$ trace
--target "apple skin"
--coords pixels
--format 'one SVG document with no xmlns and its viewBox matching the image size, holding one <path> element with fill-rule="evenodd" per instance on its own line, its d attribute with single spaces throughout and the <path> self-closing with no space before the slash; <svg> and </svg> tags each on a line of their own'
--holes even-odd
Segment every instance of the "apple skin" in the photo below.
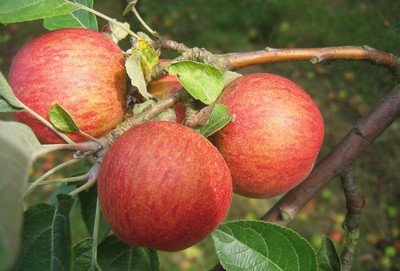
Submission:
<svg viewBox="0 0 400 271">
<path fill-rule="evenodd" d="M 308 94 L 292 81 L 277 75 L 264 73 L 257 73 L 243 76 L 228 85 L 221 100 L 228 107 L 230 114 L 234 115 L 235 119 L 217 133 L 213 140 L 225 159 L 230 169 L 232 175 L 234 192 L 240 195 L 257 198 L 264 198 L 277 196 L 290 190 L 306 178 L 312 169 L 323 142 L 324 132 L 324 124 L 320 111 Z"/>
<path fill-rule="evenodd" d="M 22 47 L 14 58 L 10 69 L 9 82 L 17 98 L 45 119 L 49 120 L 48 113 L 51 106 L 57 103 L 63 107 L 71 114 L 81 130 L 95 137 L 100 137 L 112 129 L 123 120 L 125 111 L 126 77 L 124 65 L 124 58 L 118 46 L 109 38 L 99 32 L 80 28 L 69 28 L 46 33 L 30 41 Z M 31 127 L 42 143 L 62 143 L 63 141 L 59 136 L 26 112 L 19 112 L 14 115 L 21 121 Z M 79 134 L 66 133 L 70 138 L 78 142 L 88 140 Z"/>
<path fill-rule="evenodd" d="M 176 77 L 172 75 L 167 74 L 148 84 L 148 92 L 160 99 L 164 99 L 174 94 L 183 88 L 182 86 Z M 176 104 L 175 103 L 174 108 L 176 116 L 176 122 L 182 123 L 185 118 L 185 105 L 181 102 L 180 102 Z"/>
<path fill-rule="evenodd" d="M 232 181 L 228 166 L 219 152 L 209 141 L 194 131 L 178 123 L 162 121 L 152 121 L 130 129 L 113 143 L 103 160 L 98 178 L 98 192 L 100 204 L 105 218 L 116 235 L 126 243 L 166 251 L 179 251 L 195 244 L 203 239 L 213 231 L 224 219 L 230 206 L 232 195 Z"/>
</svg>

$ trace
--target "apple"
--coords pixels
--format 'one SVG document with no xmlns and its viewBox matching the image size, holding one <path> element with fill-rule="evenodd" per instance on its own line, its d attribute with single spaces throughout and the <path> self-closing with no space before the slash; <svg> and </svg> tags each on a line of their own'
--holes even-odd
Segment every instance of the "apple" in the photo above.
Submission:
<svg viewBox="0 0 400 271">
<path fill-rule="evenodd" d="M 234 192 L 240 195 L 257 198 L 273 197 L 289 191 L 307 177 L 312 169 L 323 142 L 324 132 L 324 124 L 320 111 L 308 94 L 292 81 L 277 75 L 265 73 L 257 73 L 240 77 L 226 87 L 221 102 L 227 106 L 230 113 L 234 116 L 234 120 L 217 133 L 214 139 L 215 144 L 222 154 L 228 165 L 232 175 Z"/>
<path fill-rule="evenodd" d="M 160 99 L 164 99 L 174 94 L 183 88 L 182 86 L 176 77 L 172 75 L 166 74 L 160 78 L 149 83 L 148 88 L 148 92 Z M 174 109 L 176 116 L 176 122 L 182 123 L 185 118 L 185 105 L 181 102 L 174 105 Z"/>
<path fill-rule="evenodd" d="M 157 121 L 151 121 L 130 129 L 115 141 L 106 154 L 102 163 L 98 179 L 98 192 L 101 209 L 112 230 L 123 241 L 129 244 L 167 251 L 178 251 L 193 245 L 206 237 L 220 224 L 225 217 L 230 206 L 232 195 L 232 181 L 228 166 L 219 152 L 208 140 L 193 130 L 175 122 Z"/>
<path fill-rule="evenodd" d="M 9 77 L 9 82 L 17 98 L 41 116 L 49 120 L 48 113 L 51 106 L 57 103 L 63 107 L 71 114 L 81 130 L 95 137 L 100 137 L 112 129 L 123 120 L 125 111 L 126 77 L 123 54 L 117 45 L 109 38 L 99 32 L 80 28 L 69 28 L 46 33 L 30 41 L 19 50 L 12 62 Z M 31 127 L 42 143 L 59 143 L 64 142 L 59 136 L 26 112 L 19 112 L 15 114 L 18 119 Z M 87 139 L 78 134 L 67 134 L 75 141 L 83 141 Z"/>
</svg>

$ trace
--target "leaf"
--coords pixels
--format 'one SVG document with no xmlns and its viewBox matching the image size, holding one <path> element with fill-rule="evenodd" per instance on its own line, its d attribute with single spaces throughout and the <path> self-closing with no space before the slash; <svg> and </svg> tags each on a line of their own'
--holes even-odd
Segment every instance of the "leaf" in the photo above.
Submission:
<svg viewBox="0 0 400 271">
<path fill-rule="evenodd" d="M 322 243 L 317 255 L 318 259 L 319 266 L 319 270 L 324 271 L 332 271 L 341 270 L 341 263 L 340 258 L 335 248 L 333 241 L 328 237 L 324 236 L 322 242 Z"/>
<path fill-rule="evenodd" d="M 95 186 L 86 191 L 84 191 L 78 194 L 79 200 L 81 204 L 81 211 L 83 219 L 88 230 L 91 235 L 93 235 L 94 224 L 96 208 L 97 194 L 97 187 Z M 104 239 L 110 231 L 108 224 L 101 213 L 98 235 L 98 240 L 100 241 Z"/>
<path fill-rule="evenodd" d="M 7 82 L 3 74 L 0 71 L 0 108 L 5 108 L 6 110 L 13 107 L 18 108 L 23 108 L 23 104 L 16 98 L 11 88 Z M 0 112 L 9 112 L 11 111 L 6 111 L 0 110 Z M 4 100 L 9 104 L 5 105 L 4 104 Z M 7 109 L 7 105 L 9 106 Z"/>
<path fill-rule="evenodd" d="M 73 119 L 67 111 L 62 107 L 58 104 L 56 102 L 49 110 L 49 118 L 51 123 L 59 130 L 63 132 L 79 132 L 79 128 Z"/>
<path fill-rule="evenodd" d="M 103 270 L 112 271 L 136 271 L 149 270 L 153 271 L 159 270 L 159 263 L 157 253 L 155 250 L 138 247 L 134 247 L 124 243 L 114 235 L 108 237 L 101 243 L 98 248 L 98 261 L 99 265 Z"/>
<path fill-rule="evenodd" d="M 68 14 L 51 17 L 44 19 L 44 27 L 49 30 L 53 30 L 65 28 L 85 28 L 92 29 L 98 31 L 98 25 L 96 16 L 93 14 L 79 8 L 78 10 L 71 12 Z M 93 0 L 74 0 L 74 2 L 78 3 L 90 8 L 93 8 Z"/>
<path fill-rule="evenodd" d="M 234 221 L 223 224 L 212 234 L 215 244 L 217 254 L 223 267 L 227 270 L 251 270 L 290 271 L 294 270 L 299 271 L 312 271 L 317 270 L 317 265 L 315 251 L 307 241 L 295 232 L 287 228 L 270 223 L 259 221 Z"/>
<path fill-rule="evenodd" d="M 146 81 L 149 82 L 151 81 L 151 73 L 153 67 L 157 64 L 159 59 L 157 51 L 152 47 L 149 41 L 143 39 L 139 39 L 137 44 L 138 48 L 142 55 L 141 62 L 144 75 Z"/>
<path fill-rule="evenodd" d="M 93 266 L 92 260 L 93 256 L 92 250 L 93 248 L 93 238 L 89 237 L 84 239 L 82 239 L 78 244 L 77 243 L 73 249 L 72 271 L 80 271 L 97 270 L 97 268 Z"/>
<path fill-rule="evenodd" d="M 14 112 L 19 110 L 20 109 L 13 106 L 9 103 L 1 96 L 0 97 L 0 113 L 13 112 Z"/>
<path fill-rule="evenodd" d="M 169 68 L 169 73 L 177 76 L 179 81 L 182 85 L 190 94 L 190 95 L 204 103 L 209 105 L 216 100 L 222 91 L 224 85 L 224 81 L 222 72 L 216 68 L 210 65 L 198 62 L 192 61 L 180 61 L 171 64 Z"/>
<path fill-rule="evenodd" d="M 0 22 L 4 24 L 20 22 L 46 18 L 64 14 L 66 14 L 77 9 L 72 3 L 66 0 L 2 0 L 0 7 Z"/>
<path fill-rule="evenodd" d="M 216 104 L 210 116 L 207 124 L 197 129 L 203 136 L 208 137 L 215 133 L 221 129 L 230 122 L 231 118 L 229 114 L 227 106 L 226 106 L 222 104 Z"/>
<path fill-rule="evenodd" d="M 238 78 L 242 76 L 243 75 L 235 72 L 229 71 L 225 71 L 223 75 L 224 81 L 224 87 L 225 87 Z"/>
<path fill-rule="evenodd" d="M 141 95 L 147 100 L 151 98 L 153 96 L 148 93 L 146 83 L 142 69 L 141 62 L 142 55 L 141 54 L 138 50 L 132 50 L 132 54 L 127 59 L 125 64 L 127 73 L 128 75 L 131 80 L 131 84 L 136 87 Z"/>
<path fill-rule="evenodd" d="M 29 127 L 21 123 L 0 121 L 0 216 L 0 270 L 8 270 L 14 262 L 19 251 L 21 237 L 23 210 L 22 198 L 28 179 L 28 177 L 32 162 L 32 156 L 35 151 L 39 149 L 41 145 Z"/>
<path fill-rule="evenodd" d="M 71 263 L 71 239 L 69 215 L 74 203 L 73 197 L 61 194 L 57 196 L 58 204 L 54 207 L 45 203 L 31 207 L 25 212 L 24 219 L 23 247 L 18 264 L 15 269 L 17 271 L 23 270 L 36 271 L 51 270 L 49 271 L 70 270 Z"/>
<path fill-rule="evenodd" d="M 109 25 L 111 32 L 111 37 L 114 42 L 117 43 L 127 37 L 129 33 L 125 30 L 119 26 L 112 23 L 109 23 Z M 125 22 L 122 24 L 128 29 L 130 29 L 130 27 L 129 23 Z"/>
</svg>

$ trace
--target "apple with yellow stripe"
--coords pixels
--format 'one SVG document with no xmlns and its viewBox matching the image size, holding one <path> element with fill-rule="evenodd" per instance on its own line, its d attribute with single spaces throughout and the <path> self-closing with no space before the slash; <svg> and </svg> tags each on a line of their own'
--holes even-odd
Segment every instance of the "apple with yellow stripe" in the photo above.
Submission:
<svg viewBox="0 0 400 271">
<path fill-rule="evenodd" d="M 228 166 L 219 152 L 208 140 L 195 131 L 175 122 L 157 121 L 150 121 L 129 130 L 124 134 L 117 138 L 104 157 L 97 182 L 98 186 L 99 200 L 104 216 L 113 231 L 120 239 L 129 244 L 167 251 L 176 251 L 184 249 L 202 240 L 214 230 L 224 219 L 230 206 L 232 195 L 232 181 Z"/>
<path fill-rule="evenodd" d="M 312 169 L 323 142 L 324 132 L 324 124 L 320 111 L 311 98 L 303 89 L 293 82 L 278 75 L 263 73 L 257 73 L 240 77 L 226 87 L 221 103 L 227 105 L 230 114 L 234 116 L 234 120 L 216 134 L 214 141 L 229 166 L 232 175 L 234 192 L 241 195 L 255 198 L 274 197 L 290 190 L 306 178 Z"/>
<path fill-rule="evenodd" d="M 41 116 L 49 120 L 48 113 L 51 106 L 57 103 L 70 112 L 80 129 L 94 137 L 100 137 L 112 129 L 123 120 L 125 111 L 126 77 L 123 54 L 117 45 L 109 38 L 99 32 L 80 28 L 69 28 L 46 33 L 30 41 L 19 50 L 12 62 L 9 77 L 10 84 L 17 98 Z M 42 143 L 59 143 L 64 142 L 59 136 L 26 112 L 19 112 L 15 114 L 17 118 L 31 127 Z M 68 134 L 74 141 L 85 141 L 84 137 L 78 134 Z"/>
</svg>

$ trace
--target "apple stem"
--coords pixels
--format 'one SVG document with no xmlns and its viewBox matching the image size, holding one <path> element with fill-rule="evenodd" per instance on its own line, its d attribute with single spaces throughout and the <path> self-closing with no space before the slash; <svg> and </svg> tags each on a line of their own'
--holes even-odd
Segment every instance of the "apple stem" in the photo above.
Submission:
<svg viewBox="0 0 400 271">
<path fill-rule="evenodd" d="M 97 178 L 100 168 L 101 163 L 99 162 L 99 158 L 94 165 L 92 167 L 87 174 L 88 180 L 86 183 L 74 190 L 69 193 L 69 195 L 74 196 L 81 192 L 86 190 L 93 186 L 96 182 Z"/>
<path fill-rule="evenodd" d="M 96 205 L 95 218 L 94 223 L 93 234 L 92 255 L 93 253 L 92 262 L 92 266 L 97 268 L 98 270 L 102 270 L 98 263 L 97 258 L 98 237 L 100 222 L 100 208 L 99 199 L 97 196 Z"/>
<path fill-rule="evenodd" d="M 128 28 L 126 28 L 124 24 L 120 22 L 115 19 L 111 18 L 104 14 L 90 8 L 78 3 L 74 2 L 69 2 L 73 5 L 79 8 L 80 9 L 87 11 L 99 17 L 104 19 L 109 22 L 115 25 L 116 25 L 127 32 L 130 35 L 136 39 L 139 39 L 140 37 Z"/>
<path fill-rule="evenodd" d="M 72 159 L 70 160 L 65 162 L 51 169 L 36 180 L 29 186 L 25 192 L 23 197 L 25 198 L 38 186 L 47 178 L 51 175 L 60 170 L 66 167 L 75 163 L 79 162 L 81 160 L 76 159 Z"/>
<path fill-rule="evenodd" d="M 346 234 L 345 243 L 341 254 L 342 270 L 347 271 L 351 270 L 351 265 L 353 261 L 353 256 L 358 243 L 360 228 L 360 221 L 361 211 L 365 204 L 365 200 L 357 187 L 356 181 L 353 175 L 349 172 L 345 172 L 345 173 L 341 175 L 341 181 L 344 192 L 346 203 L 346 207 L 347 211 L 345 221 L 343 224 Z"/>
</svg>

